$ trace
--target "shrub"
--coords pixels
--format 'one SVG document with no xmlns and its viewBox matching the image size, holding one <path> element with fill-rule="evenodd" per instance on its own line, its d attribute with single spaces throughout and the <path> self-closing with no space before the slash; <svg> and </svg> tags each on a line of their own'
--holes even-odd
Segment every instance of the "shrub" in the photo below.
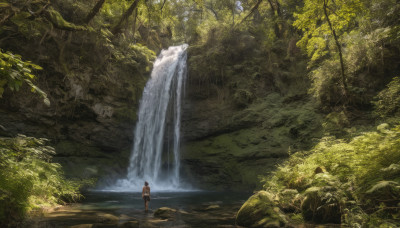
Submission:
<svg viewBox="0 0 400 228">
<path fill-rule="evenodd" d="M 390 129 L 388 124 L 382 124 L 378 126 L 376 131 L 366 132 L 347 141 L 330 137 L 323 138 L 314 148 L 309 151 L 295 153 L 271 175 L 264 179 L 265 183 L 264 188 L 277 194 L 287 189 L 296 189 L 301 194 L 307 196 L 307 190 L 314 187 L 323 188 L 335 186 L 336 199 L 341 212 L 346 214 L 346 219 L 341 222 L 350 221 L 347 219 L 363 216 L 364 213 L 371 214 L 377 212 L 381 213 L 377 216 L 381 218 L 395 218 L 399 212 L 399 208 L 392 208 L 400 202 L 400 198 L 397 191 L 393 191 L 397 194 L 386 194 L 387 189 L 398 189 L 400 185 L 399 171 L 400 157 L 400 125 Z M 321 182 L 321 173 L 324 173 L 332 178 Z M 364 210 L 357 215 L 352 215 L 350 211 L 361 210 L 358 205 Z M 377 188 L 383 185 L 382 183 L 390 183 L 390 188 Z M 383 189 L 378 195 L 370 193 Z M 351 201 L 355 201 L 356 208 L 350 205 Z M 312 220 L 317 221 L 319 220 L 312 215 Z"/>
<path fill-rule="evenodd" d="M 61 204 L 67 201 L 76 201 L 80 196 L 78 192 L 79 184 L 65 179 L 62 174 L 60 165 L 56 163 L 52 163 L 51 159 L 55 152 L 54 148 L 45 145 L 47 139 L 39 139 L 19 135 L 14 138 L 0 138 L 0 226 L 4 226 L 18 220 L 22 219 L 28 211 L 38 208 L 52 206 L 56 204 Z"/>
<path fill-rule="evenodd" d="M 16 55 L 10 52 L 2 52 L 0 49 L 0 98 L 1 98 L 6 86 L 13 91 L 18 91 L 24 82 L 28 84 L 31 88 L 31 92 L 36 92 L 42 97 L 45 104 L 50 106 L 50 102 L 47 96 L 47 94 L 31 82 L 37 77 L 33 73 L 34 70 L 41 70 L 41 67 L 28 61 L 23 61 L 19 55 Z"/>
<path fill-rule="evenodd" d="M 378 116 L 383 117 L 394 115 L 399 112 L 400 108 L 400 79 L 399 77 L 395 77 L 387 86 L 387 88 L 383 90 L 375 97 L 375 101 L 373 103 L 375 106 L 375 112 Z"/>
</svg>

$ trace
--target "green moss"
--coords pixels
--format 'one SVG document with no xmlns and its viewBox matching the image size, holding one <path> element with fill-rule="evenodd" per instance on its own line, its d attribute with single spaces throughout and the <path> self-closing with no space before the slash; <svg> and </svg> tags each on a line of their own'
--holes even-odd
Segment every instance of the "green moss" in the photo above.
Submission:
<svg viewBox="0 0 400 228">
<path fill-rule="evenodd" d="M 177 212 L 177 210 L 171 208 L 165 207 L 160 207 L 162 208 L 159 208 L 154 212 L 154 216 L 158 218 L 165 219 L 170 219 L 174 218 L 174 217 Z"/>
<path fill-rule="evenodd" d="M 254 94 L 249 91 L 241 89 L 240 89 L 238 90 L 237 90 L 233 97 L 233 99 L 236 105 L 240 107 L 247 107 L 254 99 Z"/>
<path fill-rule="evenodd" d="M 252 103 L 245 109 L 240 111 L 236 111 L 230 119 L 226 119 L 222 128 L 231 130 L 202 140 L 184 143 L 182 150 L 182 160 L 195 160 L 203 164 L 215 164 L 211 166 L 223 171 L 212 175 L 212 178 L 208 177 L 207 181 L 213 178 L 213 183 L 220 185 L 226 184 L 230 186 L 228 179 L 235 183 L 234 186 L 242 186 L 255 187 L 260 185 L 259 176 L 267 173 L 273 170 L 278 163 L 288 156 L 288 151 L 295 151 L 305 148 L 309 148 L 312 144 L 312 138 L 321 136 L 321 116 L 315 112 L 315 109 L 311 102 L 301 102 L 288 104 L 284 103 L 284 98 L 274 92 L 268 96 Z"/>
<path fill-rule="evenodd" d="M 57 156 L 66 157 L 74 156 L 81 157 L 109 157 L 108 155 L 103 153 L 100 149 L 94 146 L 87 145 L 72 141 L 65 140 L 58 142 L 55 147 Z"/>
<path fill-rule="evenodd" d="M 51 8 L 50 8 L 47 10 L 50 21 L 52 22 L 55 27 L 68 30 L 87 30 L 87 28 L 83 26 L 77 25 L 74 24 L 65 20 L 59 12 Z"/>
<path fill-rule="evenodd" d="M 274 203 L 274 199 L 272 194 L 268 192 L 264 191 L 260 191 L 255 194 L 249 198 L 246 202 L 240 209 L 237 214 L 236 220 L 236 224 L 241 226 L 248 227 L 280 227 L 287 223 L 286 219 L 282 212 L 276 206 Z"/>
<path fill-rule="evenodd" d="M 137 112 L 136 107 L 132 106 L 133 107 L 123 107 L 114 109 L 114 117 L 120 121 L 132 123 L 136 121 L 137 117 L 136 110 Z"/>
<path fill-rule="evenodd" d="M 304 224 L 305 222 L 303 218 L 302 214 L 289 214 L 291 223 L 297 224 L 301 225 L 299 224 Z"/>
</svg>

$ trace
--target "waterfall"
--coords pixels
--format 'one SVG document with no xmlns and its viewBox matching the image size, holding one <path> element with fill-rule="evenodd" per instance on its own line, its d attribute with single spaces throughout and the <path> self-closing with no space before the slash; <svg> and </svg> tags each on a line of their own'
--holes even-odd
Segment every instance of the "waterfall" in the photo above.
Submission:
<svg viewBox="0 0 400 228">
<path fill-rule="evenodd" d="M 187 72 L 186 65 L 187 54 L 186 50 L 189 45 L 185 45 L 169 47 L 168 50 L 162 50 L 154 64 L 151 76 L 144 89 L 141 101 L 139 106 L 138 117 L 134 133 L 134 144 L 129 164 L 127 178 L 118 180 L 115 185 L 109 189 L 124 191 L 141 191 L 144 181 L 148 181 L 153 190 L 175 190 L 180 188 L 179 174 L 180 164 L 180 156 L 179 152 L 180 142 L 181 110 L 181 105 L 186 76 Z"/>
</svg>

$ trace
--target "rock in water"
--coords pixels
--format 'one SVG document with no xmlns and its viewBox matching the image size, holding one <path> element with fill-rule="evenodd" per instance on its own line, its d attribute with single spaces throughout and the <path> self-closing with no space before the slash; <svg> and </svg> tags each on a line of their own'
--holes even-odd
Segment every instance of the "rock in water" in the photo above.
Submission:
<svg viewBox="0 0 400 228">
<path fill-rule="evenodd" d="M 140 226 L 139 227 L 139 222 L 137 221 L 130 221 L 126 222 L 120 225 L 120 227 L 125 228 L 139 228 Z"/>
<path fill-rule="evenodd" d="M 248 227 L 280 227 L 286 225 L 287 221 L 284 215 L 280 210 L 274 203 L 272 194 L 268 192 L 264 191 L 260 191 L 249 198 L 246 202 L 240 209 L 237 215 L 236 220 L 236 224 L 241 226 Z"/>
<path fill-rule="evenodd" d="M 171 208 L 165 207 L 161 207 L 154 212 L 154 216 L 163 219 L 167 219 L 169 220 L 174 218 L 176 213 L 177 213 L 177 210 Z"/>
</svg>

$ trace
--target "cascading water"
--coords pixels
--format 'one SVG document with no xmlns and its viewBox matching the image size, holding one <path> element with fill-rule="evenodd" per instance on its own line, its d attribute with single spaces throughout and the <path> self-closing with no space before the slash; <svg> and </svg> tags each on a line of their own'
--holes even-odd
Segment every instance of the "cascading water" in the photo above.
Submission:
<svg viewBox="0 0 400 228">
<path fill-rule="evenodd" d="M 185 45 L 169 47 L 168 50 L 163 50 L 154 63 L 151 79 L 147 83 L 139 106 L 138 119 L 134 134 L 134 146 L 131 155 L 127 178 L 118 180 L 116 184 L 109 189 L 120 191 L 141 191 L 144 181 L 148 181 L 152 189 L 157 191 L 170 190 L 178 190 L 180 187 L 179 175 L 180 161 L 179 157 L 180 137 L 181 113 L 181 103 L 187 71 L 186 66 L 187 53 L 186 52 L 188 45 L 184 44 Z M 172 142 L 172 153 L 170 153 L 170 142 Z"/>
</svg>

